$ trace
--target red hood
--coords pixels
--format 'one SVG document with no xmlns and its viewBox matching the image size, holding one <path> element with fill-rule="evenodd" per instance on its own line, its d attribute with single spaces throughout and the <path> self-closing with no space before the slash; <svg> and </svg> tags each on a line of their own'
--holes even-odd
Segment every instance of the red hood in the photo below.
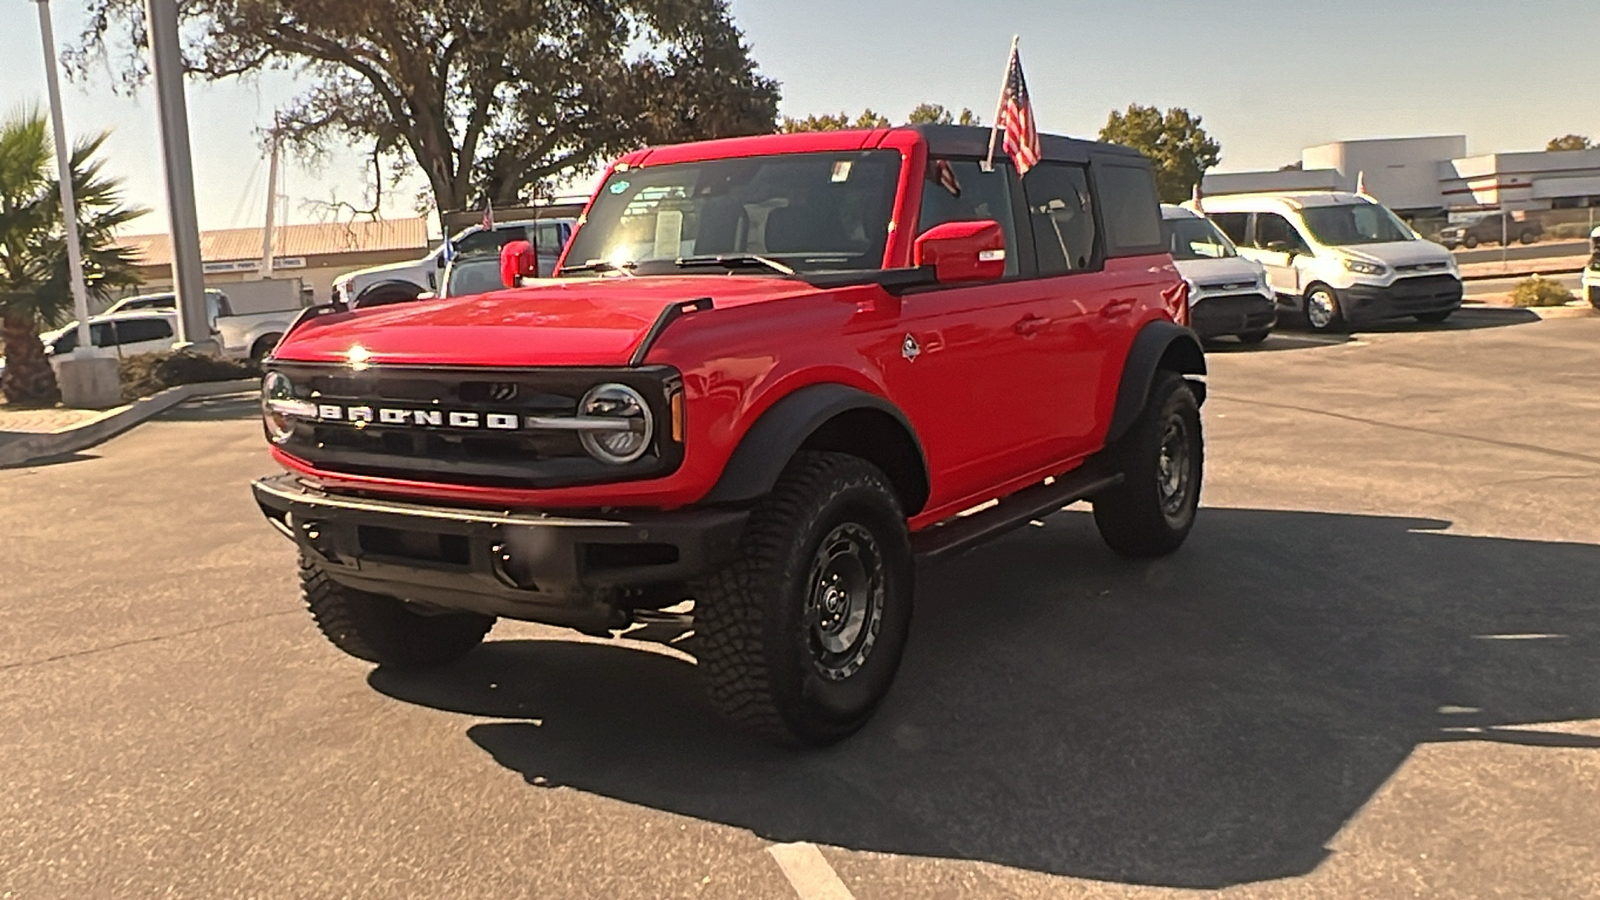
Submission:
<svg viewBox="0 0 1600 900">
<path fill-rule="evenodd" d="M 349 362 L 352 347 L 361 346 L 369 363 L 496 366 L 601 366 L 625 364 L 663 308 L 671 304 L 710 296 L 718 309 L 816 293 L 817 289 L 797 280 L 725 275 L 576 279 L 466 298 L 421 302 L 325 316 L 303 326 L 275 350 L 277 359 L 306 362 Z"/>
</svg>

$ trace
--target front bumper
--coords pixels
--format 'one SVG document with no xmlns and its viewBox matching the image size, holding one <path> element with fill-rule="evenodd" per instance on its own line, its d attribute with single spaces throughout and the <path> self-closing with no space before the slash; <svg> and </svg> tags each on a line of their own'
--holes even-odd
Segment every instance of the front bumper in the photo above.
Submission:
<svg viewBox="0 0 1600 900">
<path fill-rule="evenodd" d="M 1453 310 L 1460 308 L 1463 296 L 1463 285 L 1459 279 L 1448 275 L 1401 278 L 1386 287 L 1357 285 L 1339 290 L 1338 295 L 1344 316 L 1350 324 L 1361 324 Z"/>
<path fill-rule="evenodd" d="M 1277 307 L 1275 299 L 1261 294 L 1250 294 L 1203 296 L 1190 309 L 1191 328 L 1201 337 L 1207 339 L 1222 336 L 1268 331 L 1277 323 Z"/>
<path fill-rule="evenodd" d="M 434 506 L 324 493 L 289 474 L 258 480 L 252 490 L 263 515 L 334 581 L 354 589 L 389 595 L 441 609 L 465 610 L 592 631 L 620 626 L 618 609 L 631 594 L 651 587 L 682 584 L 734 558 L 749 512 L 742 510 L 697 510 L 606 515 L 554 515 Z"/>
</svg>

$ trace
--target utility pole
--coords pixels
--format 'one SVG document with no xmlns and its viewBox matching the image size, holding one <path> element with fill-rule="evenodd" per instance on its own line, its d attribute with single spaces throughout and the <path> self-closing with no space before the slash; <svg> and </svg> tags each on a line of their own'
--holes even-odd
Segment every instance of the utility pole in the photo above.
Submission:
<svg viewBox="0 0 1600 900">
<path fill-rule="evenodd" d="M 113 358 L 97 358 L 92 344 L 86 285 L 82 261 L 78 216 L 72 181 L 71 150 L 65 127 L 51 14 L 48 0 L 37 0 L 45 64 L 48 96 L 51 108 L 55 151 L 69 270 L 70 289 L 77 318 L 77 348 L 72 358 L 62 360 L 59 381 L 64 401 L 69 407 L 100 408 L 115 405 L 120 396 L 117 361 Z"/>
<path fill-rule="evenodd" d="M 262 256 L 259 272 L 261 280 L 269 280 L 273 277 L 274 246 L 277 207 L 280 155 L 279 125 L 275 122 L 270 138 L 270 154 L 266 208 L 266 219 L 263 233 Z"/>
<path fill-rule="evenodd" d="M 179 38 L 179 18 L 176 0 L 146 0 L 146 22 L 163 149 L 173 260 L 173 275 L 179 310 L 179 344 L 204 352 L 216 352 L 206 300 L 193 179 L 193 171 Z"/>
</svg>

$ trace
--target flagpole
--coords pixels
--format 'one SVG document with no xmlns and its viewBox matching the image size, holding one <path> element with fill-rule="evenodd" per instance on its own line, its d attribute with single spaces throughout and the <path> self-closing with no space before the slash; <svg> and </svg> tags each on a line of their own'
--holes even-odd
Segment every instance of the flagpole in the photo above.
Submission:
<svg viewBox="0 0 1600 900">
<path fill-rule="evenodd" d="M 999 126 L 999 118 L 1002 111 L 1008 86 L 1012 62 L 1016 59 L 1019 47 L 1020 35 L 1014 35 L 1002 80 L 1002 89 L 999 96 L 992 125 L 987 157 L 982 167 L 985 172 L 993 171 L 993 158 L 995 153 Z"/>
</svg>

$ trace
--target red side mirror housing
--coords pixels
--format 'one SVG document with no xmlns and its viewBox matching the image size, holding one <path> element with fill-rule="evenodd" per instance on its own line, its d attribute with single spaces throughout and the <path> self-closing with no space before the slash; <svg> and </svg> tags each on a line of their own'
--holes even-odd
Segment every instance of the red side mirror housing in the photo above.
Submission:
<svg viewBox="0 0 1600 900">
<path fill-rule="evenodd" d="M 1004 231 L 998 222 L 991 220 L 948 222 L 935 226 L 918 237 L 915 243 L 915 265 L 933 266 L 939 283 L 953 283 L 991 281 L 1004 277 L 1006 265 L 1006 245 Z"/>
<path fill-rule="evenodd" d="M 538 277 L 538 271 L 536 255 L 530 242 L 525 240 L 510 241 L 501 248 L 501 282 L 508 288 L 518 287 L 521 277 Z"/>
</svg>

